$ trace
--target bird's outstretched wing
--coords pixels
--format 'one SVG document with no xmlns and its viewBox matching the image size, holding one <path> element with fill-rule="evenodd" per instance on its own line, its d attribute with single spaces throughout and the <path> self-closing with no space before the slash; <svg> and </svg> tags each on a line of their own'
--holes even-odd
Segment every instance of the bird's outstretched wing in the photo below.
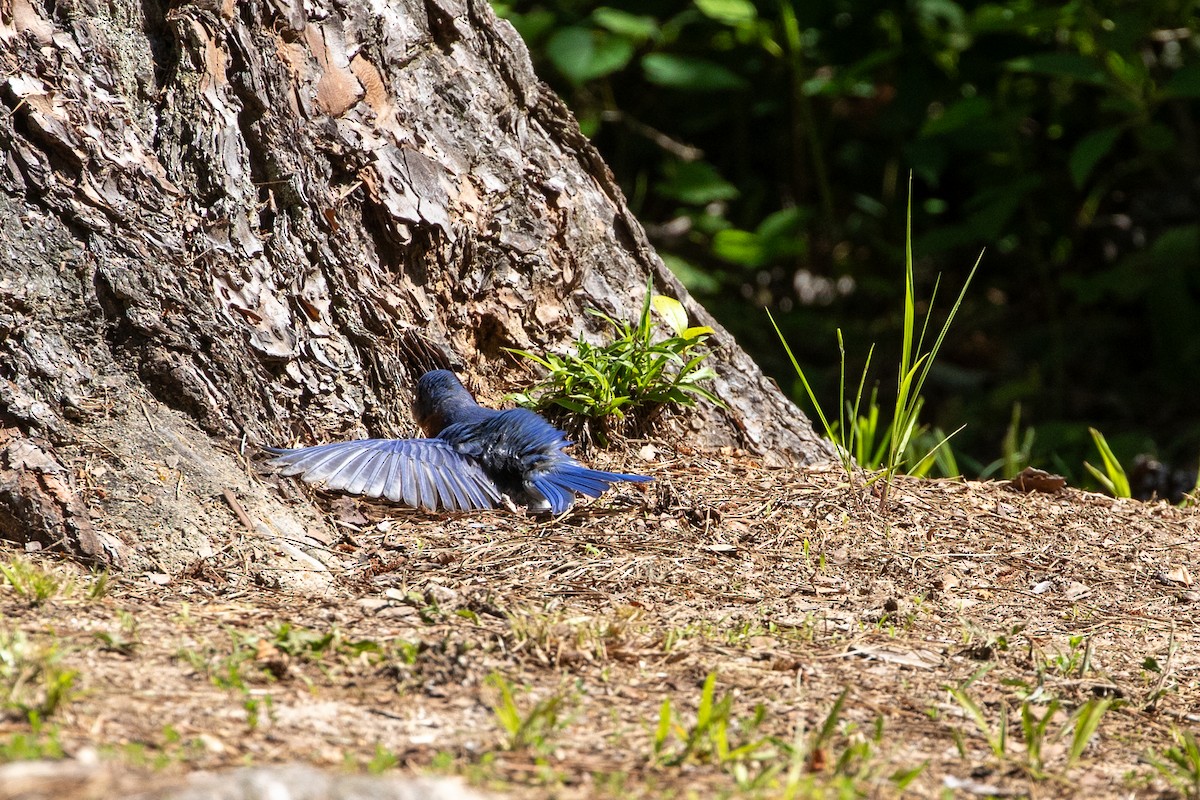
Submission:
<svg viewBox="0 0 1200 800">
<path fill-rule="evenodd" d="M 286 476 L 298 475 L 307 482 L 324 484 L 325 488 L 372 497 L 385 497 L 389 500 L 428 510 L 466 510 L 494 508 L 501 503 L 500 493 L 476 461 L 459 453 L 447 442 L 437 439 L 365 439 L 297 449 L 263 448 L 275 456 L 266 464 L 281 467 L 280 474 Z"/>
</svg>

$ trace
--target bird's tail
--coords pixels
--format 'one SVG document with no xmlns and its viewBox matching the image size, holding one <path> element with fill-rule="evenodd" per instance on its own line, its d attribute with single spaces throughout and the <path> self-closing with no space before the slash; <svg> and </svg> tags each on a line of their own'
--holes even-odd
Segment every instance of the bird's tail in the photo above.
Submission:
<svg viewBox="0 0 1200 800">
<path fill-rule="evenodd" d="M 638 475 L 603 471 L 590 469 L 577 464 L 557 464 L 551 469 L 535 474 L 529 479 L 533 486 L 549 503 L 551 511 L 556 515 L 565 512 L 571 505 L 574 499 L 574 493 L 580 493 L 594 498 L 599 496 L 617 482 L 631 482 L 642 483 L 652 481 L 651 477 Z"/>
</svg>

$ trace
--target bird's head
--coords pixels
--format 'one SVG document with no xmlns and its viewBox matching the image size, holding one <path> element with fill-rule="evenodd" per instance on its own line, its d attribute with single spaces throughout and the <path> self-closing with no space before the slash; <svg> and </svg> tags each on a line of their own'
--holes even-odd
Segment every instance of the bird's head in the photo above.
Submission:
<svg viewBox="0 0 1200 800">
<path fill-rule="evenodd" d="M 435 370 L 426 373 L 418 380 L 413 408 L 415 420 L 427 436 L 434 437 L 460 416 L 455 413 L 466 407 L 477 407 L 475 401 L 456 376 L 448 370 Z"/>
</svg>

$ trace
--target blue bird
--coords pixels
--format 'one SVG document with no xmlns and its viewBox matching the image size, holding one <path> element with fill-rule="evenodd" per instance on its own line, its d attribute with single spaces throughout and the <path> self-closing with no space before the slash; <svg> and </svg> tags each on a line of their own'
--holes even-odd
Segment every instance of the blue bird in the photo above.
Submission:
<svg viewBox="0 0 1200 800">
<path fill-rule="evenodd" d="M 562 432 L 534 412 L 520 407 L 501 411 L 481 407 L 451 371 L 437 370 L 425 373 L 418 381 L 414 410 L 416 421 L 428 438 L 404 439 L 367 439 L 295 449 L 264 448 L 274 456 L 266 464 L 281 467 L 280 475 L 299 476 L 308 483 L 324 483 L 324 488 L 388 500 L 432 511 L 490 509 L 501 505 L 505 495 L 535 511 L 565 512 L 573 503 L 577 493 L 596 498 L 617 482 L 648 482 L 651 477 L 589 469 L 563 451 L 571 444 Z"/>
</svg>

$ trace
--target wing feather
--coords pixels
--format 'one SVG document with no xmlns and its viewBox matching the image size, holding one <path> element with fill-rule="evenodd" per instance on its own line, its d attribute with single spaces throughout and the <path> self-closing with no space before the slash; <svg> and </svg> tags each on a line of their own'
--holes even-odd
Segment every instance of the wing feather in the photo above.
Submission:
<svg viewBox="0 0 1200 800">
<path fill-rule="evenodd" d="M 441 439 L 367 439 L 289 450 L 266 448 L 274 456 L 266 463 L 280 468 L 280 475 L 297 475 L 307 482 L 324 484 L 326 488 L 372 497 L 382 497 L 411 506 L 428 509 L 464 510 L 494 508 L 500 501 L 499 491 L 477 462 Z"/>
</svg>

